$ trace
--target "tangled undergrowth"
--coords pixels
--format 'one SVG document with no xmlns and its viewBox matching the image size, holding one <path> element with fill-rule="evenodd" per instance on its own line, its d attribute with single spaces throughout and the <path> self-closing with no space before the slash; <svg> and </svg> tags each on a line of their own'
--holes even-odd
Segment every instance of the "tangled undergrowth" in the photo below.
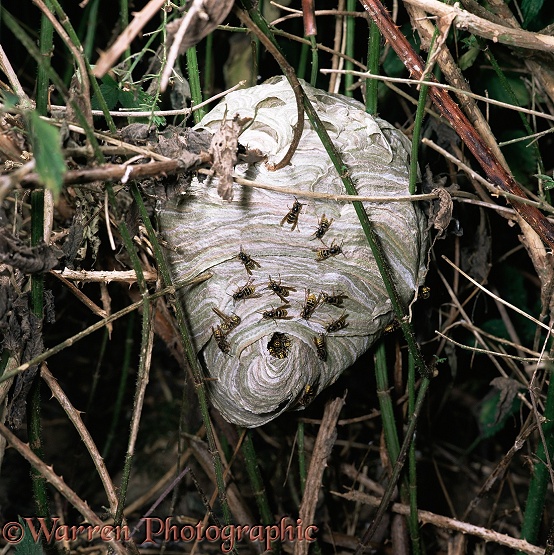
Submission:
<svg viewBox="0 0 554 555">
<path fill-rule="evenodd" d="M 7 2 L 1 4 L 0 65 L 2 69 L 0 211 L 0 326 L 1 334 L 0 517 L 4 552 L 198 552 L 283 550 L 301 553 L 447 553 L 553 553 L 554 413 L 551 342 L 553 274 L 551 122 L 554 118 L 554 59 L 546 5 L 536 0 L 521 1 L 521 13 L 502 0 L 484 6 L 465 0 L 462 8 L 410 0 L 393 7 L 398 29 L 427 61 L 424 78 L 449 83 L 486 147 L 479 152 L 498 161 L 479 169 L 480 154 L 458 138 L 459 128 L 430 100 L 439 88 L 393 81 L 406 78 L 410 53 L 397 55 L 371 2 L 319 2 L 313 21 L 309 4 L 284 6 L 194 0 L 181 7 L 153 0 L 143 6 L 106 6 L 99 0 L 63 7 L 56 1 L 35 0 L 26 13 Z M 163 260 L 164 243 L 156 233 L 155 204 L 197 172 L 210 172 L 214 154 L 208 142 L 185 142 L 189 127 L 225 92 L 239 85 L 249 86 L 279 73 L 301 77 L 321 88 L 353 96 L 415 140 L 414 155 L 425 177 L 416 191 L 427 204 L 433 243 L 426 284 L 413 308 L 411 325 L 418 348 L 405 346 L 406 320 L 390 326 L 379 342 L 318 397 L 305 399 L 305 410 L 289 412 L 260 428 L 246 430 L 230 425 L 209 407 L 187 343 L 186 321 Z M 33 534 L 43 525 L 43 539 L 56 528 L 52 541 L 34 544 Z M 461 71 L 478 99 L 462 93 Z M 501 168 L 508 168 L 521 188 L 515 192 Z M 367 66 L 380 80 L 366 79 Z M 420 352 L 424 372 L 415 372 Z"/>
</svg>

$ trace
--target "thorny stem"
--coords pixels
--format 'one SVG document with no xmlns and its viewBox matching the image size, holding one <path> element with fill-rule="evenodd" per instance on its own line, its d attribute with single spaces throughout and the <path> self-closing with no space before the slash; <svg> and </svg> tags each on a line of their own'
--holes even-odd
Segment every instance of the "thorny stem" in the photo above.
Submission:
<svg viewBox="0 0 554 555">
<path fill-rule="evenodd" d="M 382 498 L 377 512 L 372 523 L 362 538 L 353 555 L 361 555 L 376 531 L 389 505 L 405 461 L 407 453 L 412 443 L 413 436 L 418 420 L 430 383 L 430 378 L 424 377 L 421 382 L 415 406 L 409 422 L 403 442 L 386 490 Z"/>
<path fill-rule="evenodd" d="M 407 316 L 406 308 L 396 288 L 391 269 L 378 237 L 361 202 L 355 201 L 353 204 L 363 230 L 370 246 L 392 304 L 395 315 L 399 321 L 410 351 L 421 374 L 429 378 L 432 374 L 425 364 L 411 325 Z M 345 188 L 348 195 L 356 195 L 357 191 L 349 175 L 348 170 L 335 146 L 331 140 L 317 113 L 299 84 L 299 91 L 303 96 L 304 108 L 312 126 L 320 138 Z M 255 10 L 251 10 L 251 14 L 256 14 L 256 25 L 252 25 L 252 31 L 259 35 L 263 45 L 270 44 L 274 46 L 273 50 L 278 50 L 278 46 L 266 22 Z M 238 14 L 240 18 L 240 10 L 236 10 Z"/>
<path fill-rule="evenodd" d="M 527 196 L 524 191 L 514 179 L 503 167 L 452 98 L 442 89 L 430 86 L 429 94 L 437 109 L 450 123 L 472 153 L 477 159 L 493 184 L 501 189 L 525 198 Z M 379 0 L 359 0 L 379 27 L 382 34 L 389 42 L 415 79 L 419 80 L 423 74 L 424 62 L 415 52 L 407 40 L 394 24 L 388 13 Z M 554 249 L 554 225 L 536 208 L 517 202 L 511 202 L 517 212 L 539 235 L 545 243 Z M 430 75 L 430 81 L 434 80 Z"/>
<path fill-rule="evenodd" d="M 217 447 L 209 413 L 206 390 L 201 368 L 193 346 L 187 326 L 185 313 L 181 303 L 172 296 L 168 298 L 175 313 L 187 360 L 194 376 L 195 388 L 199 403 L 201 413 L 205 428 L 208 445 L 213 462 L 217 488 L 225 523 L 231 523 L 231 513 L 227 499 L 225 482 L 223 472 L 223 465 Z M 153 248 L 163 282 L 167 285 L 172 285 L 172 279 L 164 255 L 136 184 L 133 183 L 131 190 L 134 199 L 138 206 L 141 218 L 147 230 L 148 236 Z"/>
</svg>

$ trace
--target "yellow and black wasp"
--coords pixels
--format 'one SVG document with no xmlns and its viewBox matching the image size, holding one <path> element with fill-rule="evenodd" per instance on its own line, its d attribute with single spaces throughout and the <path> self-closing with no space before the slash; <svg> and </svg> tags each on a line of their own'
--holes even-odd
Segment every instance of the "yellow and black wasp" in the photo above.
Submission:
<svg viewBox="0 0 554 555">
<path fill-rule="evenodd" d="M 320 302 L 320 300 L 315 294 L 311 293 L 309 289 L 306 289 L 305 296 L 305 300 L 304 304 L 300 313 L 300 318 L 307 320 L 311 317 L 318 306 Z"/>
<path fill-rule="evenodd" d="M 313 337 L 313 342 L 316 348 L 317 355 L 322 361 L 326 361 L 328 356 L 326 342 L 326 338 L 325 334 L 321 333 L 318 335 Z"/>
<path fill-rule="evenodd" d="M 328 219 L 324 213 L 318 221 L 318 226 L 316 230 L 312 236 L 311 235 L 311 240 L 316 239 L 322 239 L 322 238 L 328 230 L 334 220 L 335 219 Z"/>
<path fill-rule="evenodd" d="M 337 319 L 332 321 L 325 325 L 325 328 L 328 333 L 331 333 L 345 328 L 349 325 L 346 321 L 347 315 L 349 314 L 345 313 Z"/>
<path fill-rule="evenodd" d="M 236 328 L 241 322 L 241 318 L 233 312 L 230 316 L 224 313 L 218 309 L 214 307 L 212 309 L 216 315 L 220 318 L 221 322 L 221 330 L 226 334 Z"/>
<path fill-rule="evenodd" d="M 288 315 L 288 310 L 291 305 L 285 304 L 275 309 L 271 309 L 260 312 L 262 313 L 262 319 L 270 320 L 268 319 L 277 320 L 277 319 L 284 320 L 289 320 L 293 318 Z"/>
<path fill-rule="evenodd" d="M 270 290 L 276 294 L 284 303 L 288 302 L 287 296 L 288 297 L 291 291 L 296 293 L 296 288 L 292 287 L 286 286 L 281 285 L 281 278 L 278 282 L 274 280 L 269 275 L 269 282 L 266 288 Z"/>
<path fill-rule="evenodd" d="M 241 245 L 240 251 L 237 257 L 244 265 L 246 270 L 249 275 L 252 275 L 252 270 L 254 270 L 261 267 L 259 263 L 253 259 L 245 252 Z"/>
<path fill-rule="evenodd" d="M 283 359 L 287 357 L 290 351 L 292 344 L 291 338 L 287 335 L 279 332 L 275 332 L 272 336 L 270 340 L 267 345 L 268 352 L 272 356 L 279 359 Z"/>
<path fill-rule="evenodd" d="M 331 295 L 321 290 L 320 297 L 320 302 L 321 302 L 342 308 L 344 299 L 348 298 L 348 296 L 344 294 L 340 293 Z"/>
<path fill-rule="evenodd" d="M 283 218 L 280 223 L 281 226 L 286 223 L 292 225 L 291 232 L 298 226 L 298 218 L 304 204 L 299 202 L 295 196 L 295 200 L 292 207 L 289 207 L 289 211 Z"/>
<path fill-rule="evenodd" d="M 310 404 L 313 400 L 315 396 L 316 390 L 316 388 L 309 384 L 308 383 L 305 387 L 303 395 L 299 398 L 298 404 L 304 407 L 305 407 Z"/>
<path fill-rule="evenodd" d="M 222 330 L 221 326 L 218 325 L 214 328 L 212 325 L 212 333 L 215 340 L 219 348 L 224 354 L 228 354 L 230 350 L 230 346 L 226 338 L 226 334 Z"/>
<path fill-rule="evenodd" d="M 342 245 L 338 245 L 334 239 L 330 247 L 325 246 L 324 248 L 320 248 L 316 250 L 316 261 L 320 262 L 332 257 L 343 253 L 342 249 Z"/>
<path fill-rule="evenodd" d="M 233 300 L 236 301 L 259 297 L 262 295 L 256 292 L 256 287 L 253 283 L 253 279 L 251 277 L 244 286 L 238 288 L 232 295 Z"/>
</svg>

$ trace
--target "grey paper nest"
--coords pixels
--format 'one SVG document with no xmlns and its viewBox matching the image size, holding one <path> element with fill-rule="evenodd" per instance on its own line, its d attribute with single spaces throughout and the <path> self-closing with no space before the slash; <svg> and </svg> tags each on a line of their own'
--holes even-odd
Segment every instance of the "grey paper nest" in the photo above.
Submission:
<svg viewBox="0 0 554 555">
<path fill-rule="evenodd" d="M 302 408 L 365 352 L 393 319 L 392 307 L 375 261 L 351 203 L 320 200 L 234 185 L 234 201 L 224 201 L 218 196 L 214 180 L 194 180 L 185 193 L 167 203 L 160 211 L 160 226 L 168 246 L 168 256 L 176 283 L 189 283 L 209 271 L 211 279 L 180 289 L 194 343 L 206 375 L 211 401 L 228 421 L 247 427 L 260 426 L 290 408 Z M 289 166 L 271 173 L 265 166 L 280 161 L 291 141 L 297 114 L 292 90 L 284 77 L 265 84 L 231 93 L 196 126 L 216 132 L 224 118 L 247 117 L 254 120 L 240 137 L 240 143 L 267 155 L 267 161 L 236 167 L 236 173 L 247 179 L 297 190 L 344 194 L 344 188 L 322 144 L 306 118 L 303 136 Z M 348 168 L 360 195 L 393 197 L 408 194 L 409 141 L 388 123 L 365 113 L 362 104 L 342 96 L 330 94 L 302 84 Z M 426 220 L 415 202 L 364 203 L 393 269 L 395 282 L 407 306 L 424 279 L 427 244 Z"/>
</svg>

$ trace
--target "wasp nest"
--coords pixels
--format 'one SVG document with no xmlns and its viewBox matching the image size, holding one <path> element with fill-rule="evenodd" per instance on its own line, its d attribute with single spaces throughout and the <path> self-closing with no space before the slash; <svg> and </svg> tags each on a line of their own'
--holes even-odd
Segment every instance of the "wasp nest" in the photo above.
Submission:
<svg viewBox="0 0 554 555">
<path fill-rule="evenodd" d="M 184 194 L 167 202 L 160 212 L 160 226 L 168 245 L 168 255 L 176 283 L 189 284 L 209 272 L 210 279 L 180 289 L 195 347 L 206 374 L 211 400 L 227 420 L 246 427 L 260 426 L 290 408 L 302 408 L 362 355 L 393 319 L 392 307 L 375 261 L 351 203 L 298 197 L 273 191 L 235 186 L 234 201 L 225 201 L 218 195 L 213 180 L 194 180 Z M 198 127 L 215 132 L 226 118 L 251 118 L 239 142 L 266 155 L 266 161 L 236 166 L 236 174 L 257 182 L 304 191 L 344 195 L 344 188 L 330 159 L 307 119 L 299 145 L 289 166 L 273 172 L 266 167 L 279 161 L 290 145 L 297 116 L 294 94 L 285 78 L 279 78 L 259 86 L 233 92 L 201 121 Z M 388 123 L 366 114 L 360 102 L 302 85 L 343 158 L 360 195 L 395 197 L 408 194 L 409 141 Z M 370 203 L 363 203 L 385 250 L 399 293 L 407 306 L 423 281 L 426 247 L 426 222 L 415 202 Z"/>
</svg>

